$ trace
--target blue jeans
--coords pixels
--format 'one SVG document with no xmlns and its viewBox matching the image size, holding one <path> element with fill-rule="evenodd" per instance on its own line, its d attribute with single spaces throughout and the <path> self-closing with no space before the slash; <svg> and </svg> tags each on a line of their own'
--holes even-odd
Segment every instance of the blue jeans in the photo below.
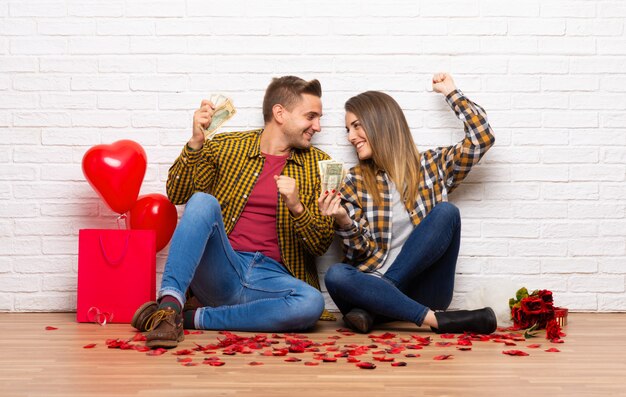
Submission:
<svg viewBox="0 0 626 397">
<path fill-rule="evenodd" d="M 196 328 L 201 329 L 271 332 L 282 332 L 303 330 L 314 326 L 324 308 L 324 300 L 320 292 L 306 283 L 292 276 L 284 266 L 261 253 L 239 252 L 233 250 L 226 234 L 219 203 L 213 196 L 203 193 L 195 193 L 187 203 L 184 214 L 174 234 L 164 272 L 159 296 L 168 295 L 175 297 L 184 305 L 186 291 L 190 286 L 193 293 L 203 306 L 196 311 L 194 322 Z"/>
<path fill-rule="evenodd" d="M 333 265 L 326 274 L 325 279 L 327 290 L 342 313 L 345 314 L 354 308 L 361 308 L 374 315 L 377 322 L 391 320 L 409 321 L 421 326 L 429 309 L 444 310 L 449 306 L 453 295 L 455 271 L 460 243 L 460 234 L 461 224 L 459 210 L 452 204 L 445 202 L 436 205 L 431 211 L 411 233 L 394 262 L 381 278 L 362 272 L 350 265 L 341 263 Z"/>
</svg>

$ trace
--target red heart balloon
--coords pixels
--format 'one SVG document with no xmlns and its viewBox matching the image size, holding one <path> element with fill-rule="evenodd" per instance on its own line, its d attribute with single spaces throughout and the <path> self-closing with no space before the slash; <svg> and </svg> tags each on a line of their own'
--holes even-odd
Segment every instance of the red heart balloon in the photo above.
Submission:
<svg viewBox="0 0 626 397">
<path fill-rule="evenodd" d="M 91 148 L 83 155 L 82 166 L 83 173 L 90 184 L 112 210 L 121 214 L 126 212 L 132 208 L 137 198 L 145 174 L 147 163 L 147 157 L 143 148 L 136 142 L 129 140 L 121 140 L 109 145 L 98 145 Z"/>
<path fill-rule="evenodd" d="M 139 197 L 135 204 L 129 212 L 128 215 L 130 221 L 127 224 L 127 228 L 134 229 L 142 229 L 155 230 L 156 234 L 156 251 L 158 252 L 168 244 L 173 234 L 177 224 L 178 216 L 176 208 L 164 195 L 158 194 L 147 194 Z"/>
</svg>

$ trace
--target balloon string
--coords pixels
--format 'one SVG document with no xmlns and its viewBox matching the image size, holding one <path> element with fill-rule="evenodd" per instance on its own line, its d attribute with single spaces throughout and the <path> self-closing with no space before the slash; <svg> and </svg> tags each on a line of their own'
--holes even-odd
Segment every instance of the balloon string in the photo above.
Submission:
<svg viewBox="0 0 626 397">
<path fill-rule="evenodd" d="M 117 223 L 118 229 L 122 229 L 121 225 L 120 224 L 121 220 L 124 220 L 125 227 L 127 225 L 127 221 L 128 219 L 126 214 L 124 213 L 125 214 L 120 214 L 117 218 Z M 126 227 L 123 228 L 126 229 Z"/>
</svg>

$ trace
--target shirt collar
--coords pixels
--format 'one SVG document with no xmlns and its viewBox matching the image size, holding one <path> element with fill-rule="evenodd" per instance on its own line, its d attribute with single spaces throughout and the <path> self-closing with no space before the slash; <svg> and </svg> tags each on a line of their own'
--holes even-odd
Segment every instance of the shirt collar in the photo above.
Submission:
<svg viewBox="0 0 626 397">
<path fill-rule="evenodd" d="M 252 158 L 257 157 L 261 155 L 260 142 L 260 138 L 262 131 L 263 133 L 263 128 L 255 131 L 256 133 L 254 136 L 252 144 L 248 152 L 248 157 Z"/>
</svg>

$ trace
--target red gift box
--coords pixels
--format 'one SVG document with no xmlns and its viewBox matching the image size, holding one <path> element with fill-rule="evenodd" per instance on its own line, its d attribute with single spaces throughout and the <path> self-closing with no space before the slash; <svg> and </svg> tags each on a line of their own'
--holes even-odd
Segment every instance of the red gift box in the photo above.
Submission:
<svg viewBox="0 0 626 397">
<path fill-rule="evenodd" d="M 154 230 L 81 229 L 79 233 L 78 268 L 77 322 L 118 323 L 130 323 L 136 309 L 147 301 L 155 300 L 156 290 L 156 236 Z"/>
<path fill-rule="evenodd" d="M 568 309 L 566 308 L 558 307 L 554 307 L 555 317 L 555 318 L 560 326 L 563 327 L 567 325 Z"/>
</svg>

